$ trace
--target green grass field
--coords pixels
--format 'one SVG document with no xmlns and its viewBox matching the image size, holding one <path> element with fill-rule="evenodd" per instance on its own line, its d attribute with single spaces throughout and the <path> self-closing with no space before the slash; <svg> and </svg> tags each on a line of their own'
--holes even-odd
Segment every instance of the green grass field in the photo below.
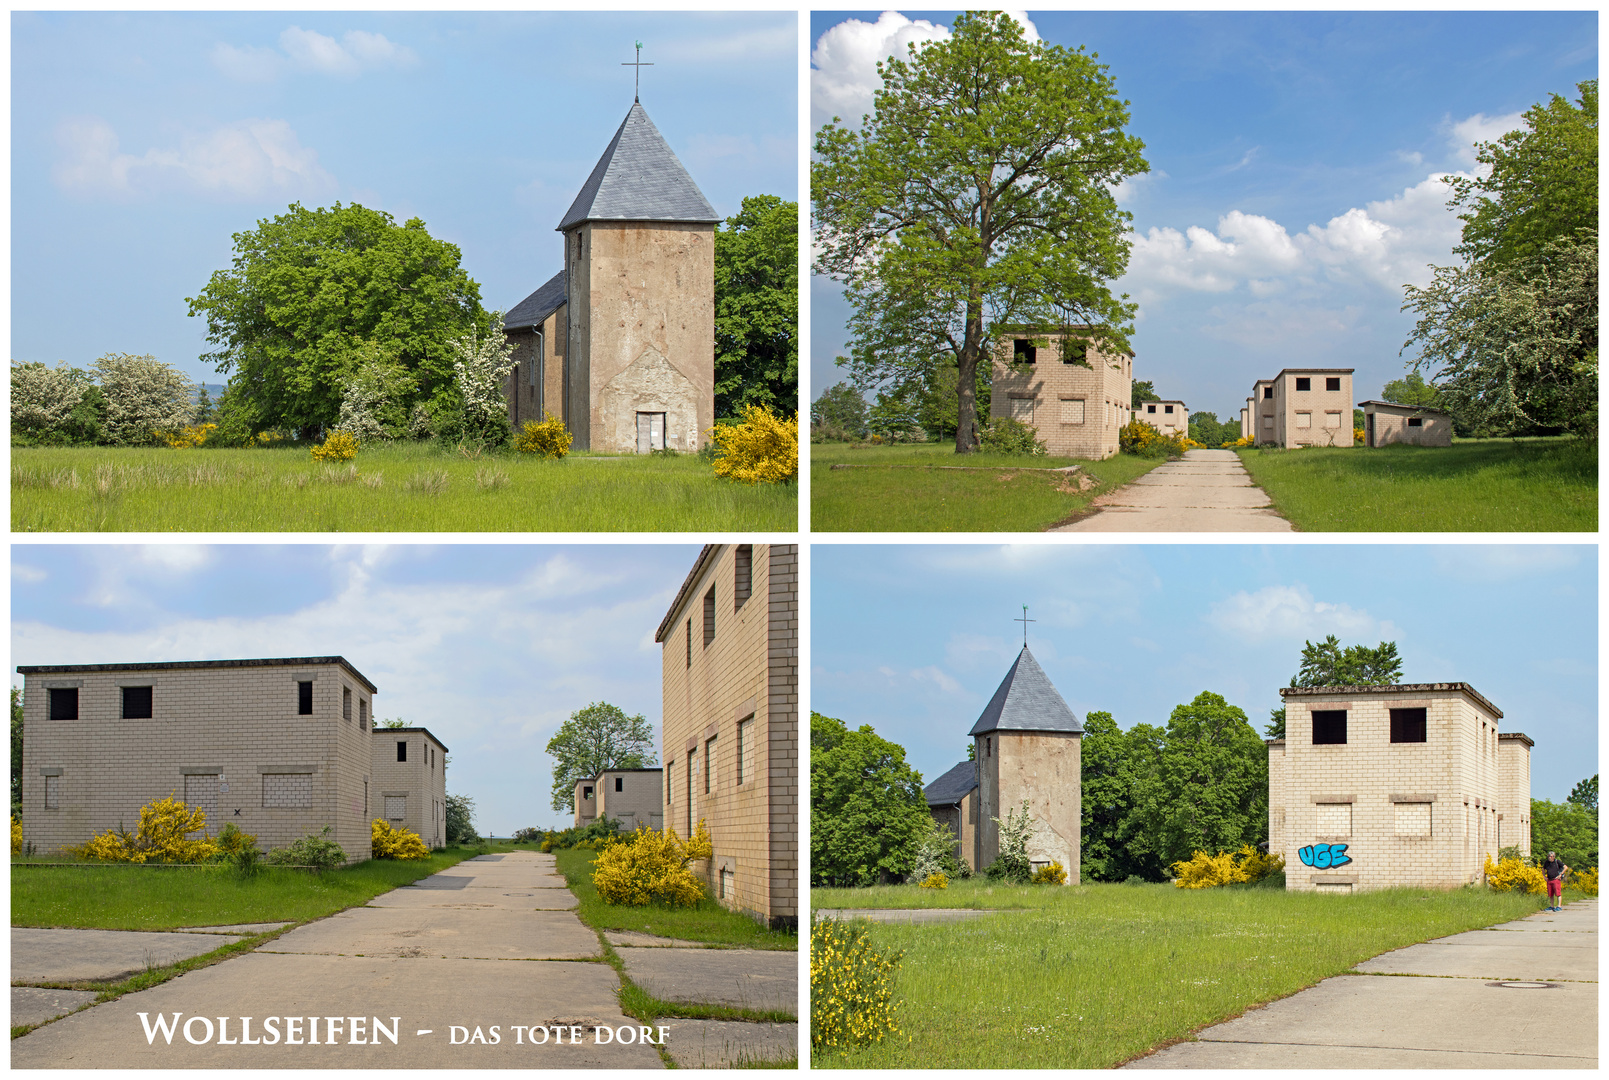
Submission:
<svg viewBox="0 0 1609 1080">
<path fill-rule="evenodd" d="M 1459 532 L 1516 531 L 1596 531 L 1598 524 L 1597 450 L 1595 441 L 1553 438 L 1460 440 L 1449 448 L 1394 446 L 1379 448 L 1276 450 L 1240 449 L 1238 453 L 1252 477 L 1269 495 L 1277 512 L 1302 531 Z"/>
<path fill-rule="evenodd" d="M 511 452 L 470 458 L 425 444 L 402 443 L 362 450 L 352 462 L 333 467 L 313 461 L 306 449 L 188 450 L 121 448 L 12 448 L 12 529 L 19 532 L 172 531 L 792 531 L 798 528 L 797 485 L 747 485 L 716 478 L 709 463 L 691 455 L 608 457 L 580 454 L 549 461 Z"/>
<path fill-rule="evenodd" d="M 814 1054 L 817 1068 L 1108 1068 L 1204 1026 L 1236 1016 L 1252 1005 L 1281 998 L 1391 949 L 1513 919 L 1540 909 L 1540 898 L 1481 890 L 1395 889 L 1349 896 L 1290 893 L 1275 889 L 1177 889 L 1170 885 L 1094 885 L 1062 888 L 1003 886 L 975 879 L 956 882 L 936 898 L 912 885 L 860 890 L 813 889 L 812 909 L 855 907 L 983 907 L 1012 909 L 983 919 L 921 926 L 870 923 L 871 938 L 879 947 L 904 953 L 896 984 L 900 1035 L 868 1047 Z"/>
<path fill-rule="evenodd" d="M 177 867 L 118 865 L 71 865 L 47 861 L 11 865 L 11 920 L 13 926 L 145 930 L 165 930 L 179 927 L 310 920 L 329 915 L 439 871 L 476 854 L 476 849 L 452 848 L 421 861 L 372 860 L 324 873 L 270 867 L 254 878 L 241 878 L 229 866 Z"/>
<path fill-rule="evenodd" d="M 876 447 L 845 444 L 811 444 L 811 527 L 814 532 L 847 531 L 944 532 L 1040 531 L 1066 521 L 1088 507 L 1095 496 L 1129 482 L 1163 462 L 1124 454 L 1099 462 L 1067 458 L 1033 458 L 993 454 L 955 455 L 952 445 L 929 444 Z M 1098 481 L 1095 488 L 1080 490 L 1079 475 Z M 1068 474 L 1052 471 L 1068 465 L 1079 465 L 1080 473 Z M 868 466 L 834 469 L 833 465 Z"/>
</svg>

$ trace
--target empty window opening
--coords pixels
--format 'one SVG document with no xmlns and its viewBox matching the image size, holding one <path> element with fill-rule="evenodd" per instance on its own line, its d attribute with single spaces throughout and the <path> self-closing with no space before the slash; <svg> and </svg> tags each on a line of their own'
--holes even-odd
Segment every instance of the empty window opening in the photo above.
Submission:
<svg viewBox="0 0 1609 1080">
<path fill-rule="evenodd" d="M 1266 400 L 1271 400 L 1274 396 L 1274 388 L 1270 386 L 1263 388 L 1263 398 Z"/>
<path fill-rule="evenodd" d="M 689 618 L 686 624 L 686 668 L 690 669 L 692 657 L 692 642 L 691 619 Z"/>
<path fill-rule="evenodd" d="M 591 800 L 594 796 L 594 789 L 592 785 L 584 785 L 582 797 L 584 801 L 587 800 Z"/>
<path fill-rule="evenodd" d="M 351 706 L 352 700 L 351 689 L 343 687 L 343 695 L 342 714 L 343 720 L 350 721 L 352 717 Z"/>
<path fill-rule="evenodd" d="M 1089 347 L 1089 343 L 1081 340 L 1071 340 L 1062 342 L 1062 363 L 1067 364 L 1087 364 Z"/>
<path fill-rule="evenodd" d="M 1025 339 L 1016 339 L 1013 343 L 1013 363 L 1034 364 L 1036 360 L 1036 348 L 1031 340 Z"/>
<path fill-rule="evenodd" d="M 48 690 L 50 720 L 78 720 L 79 689 L 75 688 L 52 688 Z"/>
<path fill-rule="evenodd" d="M 705 743 L 704 752 L 704 791 L 707 795 L 716 786 L 716 754 L 715 749 L 716 739 L 712 738 Z"/>
<path fill-rule="evenodd" d="M 1325 389 L 1331 392 L 1337 392 L 1341 390 L 1341 379 L 1338 377 L 1327 377 Z"/>
<path fill-rule="evenodd" d="M 1312 741 L 1314 745 L 1338 745 L 1347 743 L 1347 710 L 1316 710 L 1312 712 Z"/>
<path fill-rule="evenodd" d="M 44 777 L 45 783 L 45 809 L 60 809 L 61 775 L 48 775 Z"/>
<path fill-rule="evenodd" d="M 703 645 L 707 648 L 715 638 L 716 593 L 713 584 L 704 597 Z"/>
<path fill-rule="evenodd" d="M 153 714 L 152 710 L 153 688 L 149 686 L 141 687 L 122 687 L 122 719 L 151 718 Z"/>
<path fill-rule="evenodd" d="M 734 552 L 734 609 L 740 609 L 752 593 L 752 573 L 753 545 L 738 545 Z"/>
<path fill-rule="evenodd" d="M 1295 389 L 1298 391 L 1310 391 L 1311 387 L 1311 381 L 1310 377 L 1297 377 L 1295 380 Z"/>
<path fill-rule="evenodd" d="M 298 715 L 311 715 L 313 711 L 313 683 L 309 681 L 298 682 Z"/>
<path fill-rule="evenodd" d="M 1423 427 L 1423 419 L 1418 417 L 1412 417 L 1407 419 L 1407 426 L 1412 427 Z"/>
<path fill-rule="evenodd" d="M 396 760 L 399 762 L 407 762 L 407 741 L 397 741 L 397 755 Z"/>
<path fill-rule="evenodd" d="M 1172 405 L 1166 405 L 1164 408 L 1164 413 L 1170 415 L 1174 413 L 1174 409 Z"/>
<path fill-rule="evenodd" d="M 623 777 L 616 777 L 614 780 L 614 791 L 618 793 L 623 792 Z"/>
<path fill-rule="evenodd" d="M 666 790 L 666 794 L 665 798 L 668 806 L 674 803 L 673 761 L 667 761 L 665 768 Z"/>
<path fill-rule="evenodd" d="M 1423 708 L 1390 708 L 1390 743 L 1425 743 L 1427 739 L 1427 710 Z"/>
<path fill-rule="evenodd" d="M 1152 404 L 1147 404 L 1147 410 L 1148 414 L 1155 414 L 1156 410 L 1156 405 Z"/>
<path fill-rule="evenodd" d="M 733 896 L 734 874 L 730 868 L 722 868 L 720 875 L 720 879 L 719 894 L 721 899 L 726 899 Z"/>
<path fill-rule="evenodd" d="M 369 719 L 368 714 L 368 701 L 359 699 L 359 721 L 361 726 L 366 727 Z"/>
</svg>

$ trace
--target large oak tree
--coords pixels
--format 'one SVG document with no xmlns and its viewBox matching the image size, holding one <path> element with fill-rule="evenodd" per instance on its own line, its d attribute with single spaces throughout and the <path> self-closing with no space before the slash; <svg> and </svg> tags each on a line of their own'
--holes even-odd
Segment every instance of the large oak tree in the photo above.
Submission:
<svg viewBox="0 0 1609 1080">
<path fill-rule="evenodd" d="M 1130 248 L 1125 238 L 1129 215 L 1118 208 L 1113 191 L 1126 178 L 1148 170 L 1141 140 L 1126 133 L 1128 105 L 1116 97 L 1112 78 L 1093 54 L 1025 40 L 1023 28 L 1002 12 L 973 12 L 957 17 L 950 38 L 911 46 L 910 58 L 877 65 L 883 84 L 858 130 L 836 119 L 817 133 L 811 179 L 817 254 L 815 270 L 844 283 L 853 313 L 849 364 L 858 387 L 908 390 L 940 365 L 956 365 L 956 451 L 976 449 L 976 388 L 979 365 L 989 362 L 991 336 L 1005 325 L 1063 328 L 1084 326 L 1111 351 L 1126 350 L 1135 306 L 1113 295 L 1106 283 L 1124 273 Z"/>
</svg>

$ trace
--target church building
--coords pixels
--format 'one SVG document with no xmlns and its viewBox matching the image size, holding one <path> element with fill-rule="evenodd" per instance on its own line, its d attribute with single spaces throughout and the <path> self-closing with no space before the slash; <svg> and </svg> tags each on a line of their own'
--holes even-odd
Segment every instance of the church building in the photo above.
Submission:
<svg viewBox="0 0 1609 1080">
<path fill-rule="evenodd" d="M 563 236 L 563 268 L 507 313 L 503 325 L 517 361 L 506 388 L 510 420 L 516 428 L 550 414 L 563 420 L 577 448 L 628 454 L 666 448 L 696 452 L 714 421 L 714 227 L 721 219 L 636 100 L 557 229 Z"/>
</svg>

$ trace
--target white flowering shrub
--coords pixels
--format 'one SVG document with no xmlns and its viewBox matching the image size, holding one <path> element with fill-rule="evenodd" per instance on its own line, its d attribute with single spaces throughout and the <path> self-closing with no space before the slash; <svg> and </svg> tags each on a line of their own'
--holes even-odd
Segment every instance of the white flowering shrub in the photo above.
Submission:
<svg viewBox="0 0 1609 1080">
<path fill-rule="evenodd" d="M 494 313 L 486 333 L 473 331 L 451 342 L 458 387 L 463 401 L 463 424 L 468 434 L 491 441 L 504 442 L 508 436 L 507 408 L 504 386 L 515 365 L 513 347 L 501 329 L 501 313 Z"/>
<path fill-rule="evenodd" d="M 151 356 L 110 353 L 96 361 L 94 365 L 106 403 L 104 441 L 115 444 L 144 445 L 156 443 L 159 432 L 180 429 L 189 424 L 194 410 L 192 383 L 183 373 Z"/>
<path fill-rule="evenodd" d="M 92 383 L 89 373 L 68 367 L 64 362 L 53 368 L 37 362 L 13 363 L 11 370 L 11 419 L 13 432 L 38 440 L 49 440 L 62 429 Z"/>
<path fill-rule="evenodd" d="M 416 386 L 416 381 L 405 369 L 370 343 L 362 348 L 346 384 L 339 419 L 334 430 L 348 434 L 365 443 L 398 437 L 409 430 L 409 418 L 404 405 Z"/>
</svg>

